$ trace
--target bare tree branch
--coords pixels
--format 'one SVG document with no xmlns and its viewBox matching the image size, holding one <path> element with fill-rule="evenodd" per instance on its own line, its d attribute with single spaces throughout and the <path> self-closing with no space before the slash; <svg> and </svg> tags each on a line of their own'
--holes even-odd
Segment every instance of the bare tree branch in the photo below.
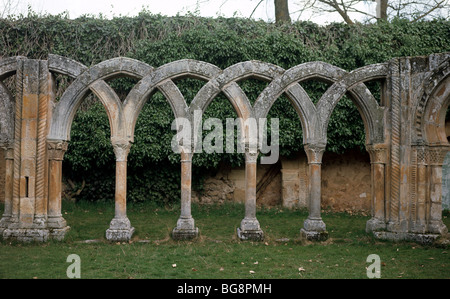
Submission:
<svg viewBox="0 0 450 299">
<path fill-rule="evenodd" d="M 447 0 L 442 0 L 442 1 L 437 4 L 437 5 L 433 7 L 428 11 L 411 21 L 411 22 L 415 22 L 421 19 L 422 19 L 434 11 L 439 8 L 441 8 L 441 5 L 445 3 L 446 1 Z"/>
<path fill-rule="evenodd" d="M 255 7 L 249 17 L 249 18 L 253 18 L 252 17 L 256 10 L 264 0 L 260 0 L 259 2 Z"/>
</svg>

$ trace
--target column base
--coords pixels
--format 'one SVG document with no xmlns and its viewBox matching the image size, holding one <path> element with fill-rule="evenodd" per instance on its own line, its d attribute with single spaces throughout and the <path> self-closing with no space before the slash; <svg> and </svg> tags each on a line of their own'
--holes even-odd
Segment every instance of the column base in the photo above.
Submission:
<svg viewBox="0 0 450 299">
<path fill-rule="evenodd" d="M 436 234 L 443 235 L 448 233 L 448 229 L 444 223 L 443 224 L 442 220 L 431 220 L 429 224 L 428 225 L 428 231 L 434 234 Z"/>
<path fill-rule="evenodd" d="M 44 228 L 35 228 L 37 229 L 29 228 L 8 228 L 3 231 L 3 240 L 14 240 L 20 242 L 28 243 L 35 242 L 47 242 L 50 236 L 49 230 Z"/>
<path fill-rule="evenodd" d="M 259 222 L 256 218 L 244 218 L 241 222 L 240 228 L 237 229 L 237 235 L 239 239 L 243 240 L 260 241 L 264 240 L 264 232 L 261 230 Z"/>
<path fill-rule="evenodd" d="M 410 233 L 400 232 L 374 231 L 373 234 L 376 239 L 392 241 L 396 242 L 405 241 L 414 242 L 425 245 L 430 245 L 435 243 L 442 235 L 438 234 L 426 233 Z"/>
<path fill-rule="evenodd" d="M 195 227 L 195 222 L 193 218 L 191 217 L 186 218 L 182 218 L 180 217 L 177 222 L 177 227 L 174 228 L 172 232 L 172 238 L 175 240 L 189 240 L 197 238 L 199 234 L 199 231 L 197 227 Z"/>
<path fill-rule="evenodd" d="M 8 228 L 11 222 L 11 216 L 9 215 L 3 215 L 3 216 L 0 220 L 0 235 L 2 235 L 4 230 Z"/>
<path fill-rule="evenodd" d="M 135 230 L 135 228 L 131 226 L 129 219 L 125 217 L 126 218 L 113 218 L 113 219 L 110 224 L 110 228 L 106 230 L 106 238 L 108 241 L 117 242 L 129 242 Z"/>
<path fill-rule="evenodd" d="M 328 233 L 326 230 L 326 226 L 322 219 L 309 219 L 309 218 L 304 221 L 304 227 L 300 230 L 300 234 L 301 238 L 311 241 L 324 241 L 328 239 Z"/>
<path fill-rule="evenodd" d="M 47 222 L 47 226 L 50 228 L 55 229 L 61 229 L 67 227 L 67 223 L 65 219 L 61 216 L 48 216 Z"/>
<path fill-rule="evenodd" d="M 376 231 L 385 230 L 386 230 L 386 223 L 383 221 L 377 218 L 372 218 L 366 222 L 366 232 L 369 233 Z"/>
</svg>

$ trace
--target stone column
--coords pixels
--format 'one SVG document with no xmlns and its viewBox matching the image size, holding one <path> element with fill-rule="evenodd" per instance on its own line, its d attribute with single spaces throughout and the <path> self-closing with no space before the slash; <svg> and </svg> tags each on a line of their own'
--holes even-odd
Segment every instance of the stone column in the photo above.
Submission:
<svg viewBox="0 0 450 299">
<path fill-rule="evenodd" d="M 118 139 L 113 139 L 112 142 L 116 159 L 116 175 L 115 198 L 115 216 L 112 220 L 109 228 L 106 232 L 106 240 L 118 242 L 130 240 L 135 229 L 131 225 L 130 221 L 127 217 L 126 208 L 127 178 L 127 158 L 132 144 L 128 140 Z"/>
<path fill-rule="evenodd" d="M 379 230 L 385 230 L 386 228 L 385 196 L 385 167 L 387 160 L 386 153 L 387 155 L 387 147 L 382 144 L 378 145 L 371 145 L 366 147 L 366 148 L 370 155 L 371 161 L 371 182 L 372 204 L 372 218 L 367 222 L 366 227 L 366 232 L 371 232 Z"/>
<path fill-rule="evenodd" d="M 62 216 L 61 210 L 62 176 L 62 163 L 64 155 L 68 147 L 68 143 L 64 141 L 48 141 L 47 145 L 49 165 L 49 179 L 48 198 L 47 225 L 50 231 L 50 234 L 53 239 L 62 240 L 70 227 L 68 227 L 66 221 Z"/>
<path fill-rule="evenodd" d="M 4 147 L 6 164 L 5 171 L 5 198 L 4 213 L 0 221 L 0 236 L 4 230 L 8 227 L 11 221 L 12 214 L 13 182 L 14 158 L 14 150 L 13 146 L 8 145 Z"/>
<path fill-rule="evenodd" d="M 429 215 L 428 232 L 442 235 L 447 233 L 448 229 L 442 221 L 442 167 L 446 154 L 450 148 L 449 146 L 430 146 L 428 151 L 428 155 L 430 171 L 430 179 L 429 183 L 430 187 Z"/>
<path fill-rule="evenodd" d="M 195 222 L 191 214 L 191 192 L 192 170 L 192 160 L 193 154 L 190 152 L 182 149 L 181 154 L 181 213 L 180 217 L 177 222 L 177 226 L 173 229 L 172 236 L 175 240 L 186 240 L 196 238 L 198 235 L 198 229 L 199 228 L 195 227 Z"/>
<path fill-rule="evenodd" d="M 412 225 L 412 231 L 419 233 L 426 233 L 427 211 L 426 213 L 427 207 L 426 208 L 428 189 L 427 191 L 428 181 L 427 152 L 424 145 L 420 145 L 415 147 L 414 151 L 416 155 L 417 171 L 415 184 L 416 190 L 416 215 L 411 215 L 414 217 Z"/>
<path fill-rule="evenodd" d="M 309 212 L 309 216 L 304 222 L 304 226 L 300 232 L 302 237 L 307 239 L 320 241 L 328 239 L 328 234 L 326 230 L 326 226 L 321 217 L 321 169 L 322 157 L 325 150 L 325 144 L 319 144 L 317 145 L 307 145 L 304 147 L 308 157 L 309 169 L 309 206 L 308 204 Z"/>
<path fill-rule="evenodd" d="M 264 239 L 264 234 L 260 227 L 259 222 L 256 217 L 256 206 L 257 166 L 257 161 L 258 153 L 253 153 L 247 150 L 245 154 L 246 161 L 245 168 L 245 179 L 246 183 L 245 198 L 245 218 L 241 222 L 240 228 L 237 229 L 237 233 L 238 237 L 242 240 L 252 240 L 259 241 Z"/>
</svg>

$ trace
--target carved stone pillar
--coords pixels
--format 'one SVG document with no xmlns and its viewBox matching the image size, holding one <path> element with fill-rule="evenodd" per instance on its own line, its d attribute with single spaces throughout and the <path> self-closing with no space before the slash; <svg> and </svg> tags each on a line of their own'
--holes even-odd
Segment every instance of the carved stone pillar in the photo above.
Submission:
<svg viewBox="0 0 450 299">
<path fill-rule="evenodd" d="M 447 144 L 446 146 L 429 146 L 428 151 L 428 163 L 430 170 L 430 178 L 429 182 L 430 190 L 429 213 L 428 230 L 430 233 L 434 233 L 442 235 L 448 232 L 448 229 L 442 221 L 442 168 L 446 154 L 450 148 Z"/>
<path fill-rule="evenodd" d="M 68 147 L 68 143 L 64 141 L 49 141 L 47 144 L 49 167 L 49 179 L 48 198 L 47 225 L 50 231 L 51 237 L 55 239 L 62 240 L 67 232 L 70 228 L 67 225 L 66 220 L 62 217 L 61 210 L 61 194 L 62 190 L 61 186 L 62 182 L 62 163 L 64 155 Z"/>
<path fill-rule="evenodd" d="M 257 161 L 258 153 L 252 153 L 247 150 L 245 154 L 246 159 L 245 166 L 245 179 L 246 183 L 245 198 L 245 216 L 241 223 L 240 228 L 237 229 L 238 237 L 242 240 L 254 240 L 256 241 L 263 240 L 264 234 L 260 227 L 259 222 L 256 217 L 256 206 L 257 166 Z"/>
<path fill-rule="evenodd" d="M 8 145 L 4 147 L 5 153 L 6 166 L 5 173 L 5 198 L 4 213 L 0 221 L 0 234 L 2 234 L 4 230 L 8 227 L 11 221 L 12 213 L 13 181 L 14 159 L 14 150 L 13 146 L 8 146 Z"/>
<path fill-rule="evenodd" d="M 196 238 L 198 235 L 198 229 L 195 225 L 195 222 L 191 214 L 191 193 L 192 171 L 192 160 L 193 154 L 189 152 L 181 150 L 181 213 L 180 217 L 177 222 L 177 226 L 173 230 L 172 237 L 177 240 L 184 240 Z"/>
<path fill-rule="evenodd" d="M 135 229 L 131 225 L 130 221 L 127 217 L 126 208 L 127 180 L 127 158 L 132 144 L 127 140 L 113 140 L 112 142 L 116 159 L 116 171 L 115 194 L 115 216 L 112 220 L 109 228 L 106 232 L 106 238 L 110 241 L 128 241 L 130 240 Z"/>
<path fill-rule="evenodd" d="M 416 192 L 416 215 L 413 215 L 414 219 L 412 219 L 412 228 L 413 232 L 422 233 L 426 233 L 427 215 L 428 178 L 427 151 L 425 145 L 420 145 L 416 147 L 415 146 L 414 151 L 416 155 L 417 171 L 415 184 Z"/>
<path fill-rule="evenodd" d="M 311 240 L 316 240 L 320 241 L 328 239 L 328 234 L 326 230 L 326 226 L 321 217 L 321 166 L 323 154 L 325 150 L 325 144 L 319 144 L 317 145 L 307 145 L 304 147 L 308 157 L 309 169 L 309 202 L 308 206 L 309 210 L 309 217 L 304 221 L 304 225 L 300 232 L 302 237 Z"/>
<path fill-rule="evenodd" d="M 386 229 L 386 213 L 385 200 L 386 202 L 385 194 L 386 190 L 385 181 L 385 168 L 387 161 L 387 147 L 383 144 L 366 146 L 366 148 L 370 155 L 371 163 L 371 172 L 372 206 L 372 218 L 366 223 L 366 231 L 369 232 Z"/>
</svg>

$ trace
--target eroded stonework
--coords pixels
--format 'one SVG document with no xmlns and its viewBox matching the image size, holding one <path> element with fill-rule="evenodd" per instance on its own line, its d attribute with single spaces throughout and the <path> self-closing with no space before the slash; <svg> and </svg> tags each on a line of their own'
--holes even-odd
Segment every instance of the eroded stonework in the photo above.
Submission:
<svg viewBox="0 0 450 299">
<path fill-rule="evenodd" d="M 442 221 L 442 165 L 450 147 L 445 134 L 445 114 L 450 103 L 450 52 L 426 56 L 397 58 L 384 63 L 370 65 L 348 72 L 332 65 L 318 61 L 301 64 L 286 70 L 274 65 L 258 61 L 241 62 L 223 70 L 209 63 L 193 60 L 180 60 L 155 68 L 137 60 L 121 57 L 107 60 L 89 68 L 73 60 L 55 55 L 49 55 L 48 60 L 34 60 L 23 57 L 13 57 L 0 60 L 0 79 L 16 76 L 15 100 L 4 84 L 0 83 L 0 146 L 5 152 L 5 210 L 0 223 L 0 233 L 7 239 L 44 242 L 52 238 L 62 240 L 69 227 L 61 214 L 62 161 L 70 141 L 70 130 L 76 110 L 86 95 L 91 92 L 99 98 L 107 111 L 110 123 L 112 149 L 116 156 L 115 216 L 105 236 L 110 241 L 127 241 L 131 239 L 134 229 L 127 218 L 126 199 L 127 156 L 134 140 L 134 131 L 137 118 L 146 100 L 157 88 L 166 97 L 176 118 L 185 118 L 193 122 L 195 111 L 204 111 L 219 93 L 224 93 L 242 120 L 265 118 L 275 101 L 283 94 L 287 95 L 300 117 L 307 160 L 303 172 L 296 171 L 295 175 L 302 176 L 303 196 L 310 212 L 301 229 L 301 236 L 313 240 L 323 240 L 329 236 L 321 216 L 322 157 L 327 143 L 327 128 L 330 117 L 340 99 L 347 93 L 361 112 L 366 132 L 366 148 L 370 155 L 371 169 L 370 177 L 372 217 L 367 223 L 366 230 L 377 238 L 399 240 L 410 240 L 428 243 L 446 234 L 448 230 Z M 265 237 L 256 215 L 257 179 L 256 154 L 246 147 L 244 217 L 237 233 L 242 240 L 261 240 Z M 181 148 L 181 214 L 172 234 L 175 239 L 195 238 L 199 235 L 191 211 L 192 148 Z M 207 81 L 189 105 L 173 81 L 183 77 L 190 77 Z M 251 78 L 256 78 L 270 82 L 252 105 L 237 82 Z M 130 77 L 139 81 L 122 102 L 106 80 L 120 76 Z M 325 81 L 331 85 L 315 105 L 300 84 L 307 80 Z M 59 101 L 55 102 L 53 74 L 65 75 L 74 79 Z M 381 80 L 382 98 L 377 101 L 364 83 Z M 291 172 L 287 169 L 282 173 L 288 183 Z"/>
</svg>

